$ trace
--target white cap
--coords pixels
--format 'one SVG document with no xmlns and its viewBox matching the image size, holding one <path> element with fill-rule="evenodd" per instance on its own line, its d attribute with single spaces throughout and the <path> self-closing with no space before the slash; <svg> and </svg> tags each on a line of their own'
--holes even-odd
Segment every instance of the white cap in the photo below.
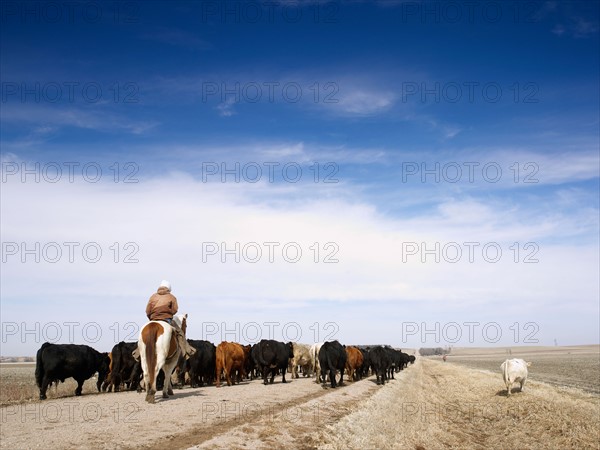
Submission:
<svg viewBox="0 0 600 450">
<path fill-rule="evenodd" d="M 159 287 L 166 287 L 170 292 L 171 290 L 171 286 L 170 282 L 166 280 L 162 280 Z"/>
</svg>

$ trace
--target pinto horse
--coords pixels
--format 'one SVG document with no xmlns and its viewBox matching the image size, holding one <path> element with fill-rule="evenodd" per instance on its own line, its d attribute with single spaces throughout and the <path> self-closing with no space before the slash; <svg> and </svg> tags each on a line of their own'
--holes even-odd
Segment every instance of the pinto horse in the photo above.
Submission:
<svg viewBox="0 0 600 450">
<path fill-rule="evenodd" d="M 138 346 L 145 385 L 146 387 L 146 396 L 145 400 L 149 403 L 154 403 L 156 390 L 156 382 L 159 371 L 162 369 L 165 374 L 165 380 L 163 390 L 163 398 L 167 398 L 173 394 L 171 379 L 171 375 L 177 364 L 180 355 L 182 351 L 177 342 L 175 330 L 167 322 L 161 321 L 150 321 L 141 329 L 138 342 Z M 180 327 L 183 331 L 185 336 L 187 315 L 180 314 L 174 316 L 173 319 Z"/>
</svg>

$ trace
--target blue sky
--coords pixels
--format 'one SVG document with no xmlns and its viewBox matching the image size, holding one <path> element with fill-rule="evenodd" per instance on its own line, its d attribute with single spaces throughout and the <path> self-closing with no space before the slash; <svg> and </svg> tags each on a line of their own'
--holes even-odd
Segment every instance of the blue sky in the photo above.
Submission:
<svg viewBox="0 0 600 450">
<path fill-rule="evenodd" d="M 344 343 L 389 343 L 400 347 L 528 344 L 523 335 L 534 329 L 539 345 L 599 343 L 599 5 L 597 1 L 529 2 L 282 1 L 264 2 L 2 2 L 0 36 L 2 199 L 2 355 L 32 354 L 58 323 L 62 342 L 89 343 L 107 351 L 117 340 L 113 329 L 144 324 L 144 303 L 163 278 L 171 280 L 183 311 L 190 313 L 190 337 L 250 341 L 236 329 L 258 322 L 266 339 L 269 322 L 300 324 L 302 342 L 315 341 L 314 330 L 327 328 Z M 80 334 L 69 339 L 65 322 L 98 323 L 102 336 L 96 341 Z M 497 324 L 503 335 L 497 340 L 478 334 L 467 340 L 465 322 Z M 97 263 L 86 261 L 79 250 L 91 242 L 103 252 Z M 303 252 L 296 263 L 288 262 L 279 250 L 291 242 Z M 218 250 L 210 255 L 211 242 L 239 251 L 240 263 Z M 464 338 L 453 341 L 444 331 L 458 322 Z M 78 243 L 71 263 L 65 241 Z M 275 242 L 274 261 L 269 262 L 267 242 Z M 294 337 L 275 332 L 272 337 L 282 340 Z M 254 241 L 263 256 L 254 255 Z"/>
</svg>

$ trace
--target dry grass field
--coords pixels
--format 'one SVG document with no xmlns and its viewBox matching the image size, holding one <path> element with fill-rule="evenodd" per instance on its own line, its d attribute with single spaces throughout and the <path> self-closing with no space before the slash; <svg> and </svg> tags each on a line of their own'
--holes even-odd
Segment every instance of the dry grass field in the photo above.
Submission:
<svg viewBox="0 0 600 450">
<path fill-rule="evenodd" d="M 598 346 L 571 348 L 513 348 L 511 356 L 532 360 L 534 364 L 524 392 L 513 389 L 513 395 L 507 397 L 498 366 L 506 358 L 506 349 L 454 349 L 448 363 L 437 358 L 420 358 L 383 387 L 375 385 L 373 377 L 334 389 L 323 389 L 311 379 L 302 378 L 283 385 L 277 377 L 274 385 L 264 386 L 258 380 L 231 387 L 175 390 L 175 397 L 149 405 L 144 400 L 144 395 L 133 392 L 94 394 L 95 386 L 91 379 L 85 384 L 83 397 L 71 397 L 75 384 L 61 384 L 44 403 L 37 400 L 32 364 L 13 364 L 0 366 L 1 423 L 0 448 L 183 448 L 264 449 L 268 448 L 331 449 L 405 449 L 424 450 L 449 448 L 464 449 L 600 449 L 600 402 L 597 359 Z M 576 374 L 562 369 L 571 361 L 577 361 Z"/>
<path fill-rule="evenodd" d="M 0 405 L 6 405 L 33 401 L 37 401 L 39 397 L 39 390 L 36 385 L 34 373 L 35 371 L 35 363 L 2 363 L 0 366 Z M 54 385 L 48 389 L 48 398 L 51 399 L 69 397 L 74 395 L 77 383 L 71 378 L 62 383 Z M 95 385 L 95 380 L 91 379 L 85 382 L 83 388 L 83 394 L 98 392 Z"/>
<path fill-rule="evenodd" d="M 563 387 L 575 387 L 594 394 L 600 394 L 600 346 L 595 345 L 587 346 L 557 347 L 507 347 L 485 349 L 481 348 L 454 348 L 447 358 L 447 362 L 460 364 L 474 368 L 498 372 L 501 362 L 508 358 L 521 358 L 533 363 L 529 369 L 529 375 L 532 379 Z"/>
</svg>

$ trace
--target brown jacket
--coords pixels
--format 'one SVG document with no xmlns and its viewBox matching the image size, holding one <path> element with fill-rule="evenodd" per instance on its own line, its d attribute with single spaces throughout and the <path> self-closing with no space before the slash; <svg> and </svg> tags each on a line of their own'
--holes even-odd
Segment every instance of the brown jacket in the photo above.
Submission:
<svg viewBox="0 0 600 450">
<path fill-rule="evenodd" d="M 172 295 L 166 287 L 159 287 L 157 292 L 150 297 L 146 309 L 146 314 L 149 320 L 158 320 L 171 319 L 178 312 L 178 305 L 176 297 Z"/>
</svg>

